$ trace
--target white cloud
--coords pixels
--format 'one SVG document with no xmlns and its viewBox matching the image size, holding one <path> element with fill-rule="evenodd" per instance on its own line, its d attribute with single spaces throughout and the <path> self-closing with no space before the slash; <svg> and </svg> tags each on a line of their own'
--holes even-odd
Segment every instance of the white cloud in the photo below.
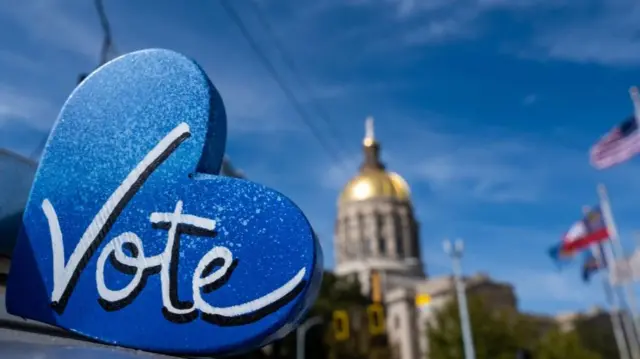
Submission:
<svg viewBox="0 0 640 359">
<path fill-rule="evenodd" d="M 431 185 L 435 191 L 444 192 L 447 197 L 454 194 L 462 198 L 493 202 L 532 202 L 538 200 L 543 189 L 539 181 L 544 174 L 538 169 L 523 170 L 510 163 L 508 154 L 495 149 L 479 148 L 468 148 L 448 153 L 443 153 L 431 156 L 418 165 L 417 176 Z"/>
<path fill-rule="evenodd" d="M 427 23 L 411 30 L 403 36 L 404 43 L 407 45 L 417 45 L 432 44 L 450 40 L 453 38 L 465 38 L 474 36 L 474 33 L 471 28 L 460 22 L 460 19 L 440 19 L 427 22 Z"/>
<path fill-rule="evenodd" d="M 547 173 L 544 163 L 533 163 L 527 168 L 517 167 L 518 161 L 525 157 L 531 158 L 535 151 L 519 139 L 511 139 L 489 138 L 471 134 L 467 135 L 431 132 L 422 125 L 420 129 L 413 127 L 395 143 L 386 142 L 381 138 L 384 147 L 383 154 L 389 167 L 407 178 L 410 184 L 426 183 L 440 196 L 452 201 L 473 199 L 482 201 L 502 203 L 511 202 L 529 202 L 538 200 L 544 188 Z M 341 188 L 352 174 L 345 168 L 352 168 L 354 173 L 362 159 L 362 155 L 358 154 L 348 159 L 346 167 L 340 164 L 331 164 L 328 169 L 323 170 L 324 184 L 331 188 Z"/>
<path fill-rule="evenodd" d="M 539 200 L 553 171 L 546 159 L 541 159 L 538 144 L 530 140 L 497 134 L 489 135 L 477 133 L 471 134 L 459 134 L 436 132 L 423 125 L 415 126 L 408 125 L 406 132 L 397 135 L 398 140 L 392 142 L 379 138 L 384 146 L 383 155 L 390 168 L 405 176 L 410 184 L 427 183 L 437 195 L 448 201 L 457 202 L 470 199 L 496 203 L 531 202 Z M 363 156 L 358 153 L 346 161 L 348 165 L 332 164 L 323 170 L 324 185 L 331 188 L 342 188 L 352 173 L 344 169 L 351 168 L 355 172 Z M 529 164 L 525 167 L 520 166 L 524 160 Z"/>
<path fill-rule="evenodd" d="M 538 100 L 538 96 L 535 94 L 529 94 L 523 98 L 522 103 L 525 106 L 529 106 L 537 102 Z"/>
<path fill-rule="evenodd" d="M 0 63 L 3 63 L 6 68 L 15 68 L 21 71 L 35 72 L 39 72 L 45 70 L 44 66 L 42 66 L 42 63 L 27 56 L 15 53 L 8 50 L 0 50 Z"/>
<path fill-rule="evenodd" d="M 503 11 L 508 11 L 516 13 L 533 10 L 543 9 L 551 7 L 560 6 L 562 2 L 545 0 L 460 0 L 448 1 L 438 0 L 434 1 L 424 0 L 387 0 L 386 3 L 395 7 L 398 20 L 407 24 L 402 36 L 404 45 L 423 45 L 470 38 L 480 36 L 484 29 L 481 21 L 483 17 L 492 13 Z"/>
<path fill-rule="evenodd" d="M 600 10 L 588 12 L 583 6 L 574 6 L 570 12 L 564 16 L 561 22 L 538 28 L 533 40 L 532 48 L 524 52 L 523 56 L 548 58 L 583 63 L 593 63 L 607 65 L 635 65 L 640 64 L 640 38 L 636 35 L 640 30 L 640 3 L 632 0 L 608 0 L 591 2 L 592 8 Z"/>
<path fill-rule="evenodd" d="M 588 163 L 588 142 L 578 138 L 575 144 L 568 144 L 557 137 L 518 133 L 506 129 L 479 127 L 471 127 L 469 131 L 446 132 L 434 130 L 434 122 L 404 121 L 402 126 L 394 126 L 390 123 L 379 123 L 378 137 L 382 145 L 382 157 L 390 170 L 400 173 L 414 190 L 432 197 L 429 206 L 445 205 L 456 208 L 481 204 L 544 204 L 558 206 L 579 206 L 596 201 L 595 185 L 601 181 L 611 188 L 617 208 L 622 211 L 632 208 L 636 205 L 626 193 L 640 191 L 637 183 L 628 179 L 640 172 L 640 168 L 634 161 L 604 172 L 595 171 Z M 316 161 L 314 167 L 324 188 L 341 189 L 355 173 L 363 157 L 356 146 L 347 150 L 351 155 L 345 158 L 345 164 L 332 163 L 323 158 L 320 167 Z M 587 203 L 566 202 L 568 198 L 582 200 Z M 448 119 L 452 122 L 461 123 L 466 121 Z"/>
<path fill-rule="evenodd" d="M 84 56 L 96 59 L 102 42 L 99 24 L 97 17 L 90 23 L 86 21 L 77 21 L 78 16 L 71 14 L 68 6 L 60 6 L 55 2 L 43 0 L 25 0 L 13 6 L 3 6 L 0 11 L 14 20 L 30 38 L 36 42 L 44 42 L 50 44 L 54 44 L 60 48 Z M 83 3 L 75 2 L 90 10 L 91 15 L 95 13 L 92 7 L 92 2 Z"/>
<path fill-rule="evenodd" d="M 5 122 L 18 120 L 27 122 L 31 128 L 47 131 L 50 125 L 50 121 L 45 121 L 42 119 L 48 119 L 55 114 L 55 109 L 47 100 L 28 94 L 15 88 L 0 84 L 0 126 Z"/>
<path fill-rule="evenodd" d="M 365 48 L 374 51 L 397 51 L 398 46 L 421 46 L 482 37 L 494 25 L 487 21 L 488 17 L 498 13 L 521 19 L 521 14 L 526 14 L 525 22 L 532 32 L 530 38 L 520 38 L 513 52 L 522 57 L 538 59 L 551 59 L 582 63 L 593 63 L 607 65 L 640 65 L 640 38 L 636 35 L 640 30 L 640 3 L 633 0 L 591 0 L 583 2 L 540 0 L 457 0 L 450 1 L 436 0 L 361 0 L 348 2 L 348 5 L 384 10 L 382 15 L 371 28 L 357 30 L 358 36 L 366 36 Z M 383 34 L 377 33 L 374 27 L 387 22 L 393 22 L 394 30 Z M 550 18 L 551 9 L 559 15 Z M 393 9 L 390 17 L 388 9 Z"/>
<path fill-rule="evenodd" d="M 601 299 L 600 296 L 594 298 L 595 289 L 580 282 L 580 273 L 577 265 L 563 272 L 553 271 L 534 270 L 526 271 L 519 271 L 515 269 L 515 274 L 505 278 L 514 283 L 518 297 L 527 302 L 546 301 L 553 301 L 560 302 L 565 305 L 586 307 Z"/>
<path fill-rule="evenodd" d="M 530 202 L 540 200 L 548 175 L 547 164 L 534 161 L 537 156 L 534 143 L 509 136 L 487 136 L 478 134 L 440 136 L 440 146 L 428 149 L 423 157 L 416 161 L 410 174 L 415 180 L 427 182 L 435 192 L 453 200 L 467 200 L 472 199 L 495 203 Z M 531 160 L 525 168 L 522 164 L 524 160 Z"/>
<path fill-rule="evenodd" d="M 327 189 L 336 190 L 341 189 L 346 185 L 349 180 L 357 174 L 357 170 L 362 162 L 362 155 L 358 154 L 359 155 L 354 155 L 346 159 L 341 163 L 330 163 L 329 168 L 320 168 L 319 170 L 321 178 L 320 185 Z"/>
</svg>

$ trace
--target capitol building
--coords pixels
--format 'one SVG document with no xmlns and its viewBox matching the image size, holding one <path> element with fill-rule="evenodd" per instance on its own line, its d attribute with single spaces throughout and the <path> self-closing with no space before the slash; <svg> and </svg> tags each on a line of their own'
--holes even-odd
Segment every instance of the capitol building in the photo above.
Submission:
<svg viewBox="0 0 640 359">
<path fill-rule="evenodd" d="M 359 281 L 364 295 L 371 294 L 371 279 L 374 272 L 380 279 L 382 302 L 386 309 L 386 323 L 389 342 L 398 359 L 428 358 L 427 324 L 433 312 L 456 296 L 453 276 L 430 277 L 427 272 L 428 264 L 423 261 L 421 250 L 420 225 L 416 218 L 416 209 L 412 201 L 410 187 L 400 174 L 389 171 L 381 159 L 381 145 L 374 136 L 373 119 L 368 118 L 363 145 L 363 159 L 357 175 L 348 182 L 339 196 L 335 229 L 335 274 L 344 278 Z M 483 296 L 491 306 L 517 309 L 517 300 L 512 285 L 495 281 L 482 273 L 464 278 L 467 292 Z M 431 297 L 428 311 L 421 307 L 416 298 Z"/>
</svg>

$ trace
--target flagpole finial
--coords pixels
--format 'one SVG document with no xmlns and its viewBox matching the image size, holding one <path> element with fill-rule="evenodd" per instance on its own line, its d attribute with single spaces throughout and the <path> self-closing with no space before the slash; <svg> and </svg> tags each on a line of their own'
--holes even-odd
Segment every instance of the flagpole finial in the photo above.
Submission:
<svg viewBox="0 0 640 359">
<path fill-rule="evenodd" d="M 374 120 L 372 116 L 368 116 L 365 121 L 365 135 L 364 142 L 365 146 L 372 146 L 375 141 L 374 124 Z"/>
<path fill-rule="evenodd" d="M 597 186 L 597 190 L 599 195 L 602 197 L 607 197 L 607 191 L 606 187 L 603 183 L 599 183 Z"/>
</svg>

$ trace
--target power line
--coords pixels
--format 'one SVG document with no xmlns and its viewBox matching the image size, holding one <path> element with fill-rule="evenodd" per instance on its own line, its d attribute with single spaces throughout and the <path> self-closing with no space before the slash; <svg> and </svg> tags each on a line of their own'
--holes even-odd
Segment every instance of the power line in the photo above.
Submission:
<svg viewBox="0 0 640 359">
<path fill-rule="evenodd" d="M 345 164 L 325 141 L 319 133 L 318 130 L 291 90 L 287 86 L 278 73 L 274 66 L 251 35 L 243 21 L 233 7 L 225 0 L 221 0 L 220 4 L 240 30 L 243 36 L 259 59 L 287 97 L 292 104 L 295 110 L 310 130 L 312 134 L 328 154 L 338 163 Z"/>
<path fill-rule="evenodd" d="M 105 12 L 104 7 L 102 0 L 95 0 L 94 2 L 100 21 L 103 31 L 103 41 L 102 45 L 100 58 L 100 62 L 99 66 L 105 64 L 108 60 L 109 53 L 112 48 L 112 41 L 111 28 L 107 17 Z"/>
<path fill-rule="evenodd" d="M 313 96 L 309 83 L 305 80 L 292 56 L 289 54 L 284 45 L 275 34 L 274 27 L 262 9 L 256 4 L 256 0 L 250 0 L 248 2 L 256 14 L 258 19 L 266 30 L 278 51 L 291 72 L 297 79 L 299 83 L 310 96 L 310 100 L 315 110 L 319 116 L 325 123 L 336 139 L 341 137 L 332 125 L 333 122 L 328 113 L 316 100 Z"/>
<path fill-rule="evenodd" d="M 103 65 L 110 59 L 110 53 L 114 52 L 114 47 L 112 38 L 111 29 L 108 18 L 106 14 L 102 0 L 95 0 L 94 3 L 103 32 L 103 38 L 99 60 L 99 64 L 98 67 Z M 48 139 L 49 133 L 47 133 L 35 149 L 29 156 L 30 159 L 34 160 L 42 151 Z M 78 76 L 78 84 L 84 80 L 89 74 L 83 73 Z"/>
</svg>

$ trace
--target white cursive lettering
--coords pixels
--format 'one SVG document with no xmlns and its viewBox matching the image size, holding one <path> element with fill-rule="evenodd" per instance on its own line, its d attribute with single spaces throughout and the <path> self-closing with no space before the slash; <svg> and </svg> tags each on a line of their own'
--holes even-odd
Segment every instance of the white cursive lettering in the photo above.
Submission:
<svg viewBox="0 0 640 359">
<path fill-rule="evenodd" d="M 166 246 L 162 254 L 146 257 L 141 239 L 134 232 L 125 232 L 115 237 L 104 247 L 97 260 L 96 283 L 100 303 L 104 309 L 110 311 L 122 309 L 133 301 L 144 288 L 149 275 L 160 273 L 163 314 L 172 322 L 181 323 L 196 319 L 200 310 L 203 320 L 223 325 L 241 324 L 259 319 L 289 302 L 303 288 L 306 269 L 302 269 L 283 286 L 257 299 L 241 304 L 225 307 L 214 307 L 203 299 L 202 294 L 215 290 L 229 279 L 237 263 L 229 249 L 222 246 L 215 246 L 202 257 L 193 273 L 191 286 L 194 302 L 183 302 L 178 299 L 178 277 L 180 237 L 183 233 L 198 236 L 215 237 L 216 222 L 210 219 L 182 213 L 184 202 L 178 201 L 173 213 L 152 213 L 149 219 L 154 228 L 168 230 Z M 48 199 L 43 200 L 42 207 L 48 223 L 51 236 L 53 256 L 53 290 L 51 295 L 52 307 L 62 314 L 79 277 L 97 248 L 104 239 L 124 207 L 155 169 L 190 135 L 188 124 L 182 123 L 161 140 L 130 173 L 104 204 L 85 231 L 66 264 L 64 260 L 64 243 L 56 210 Z M 116 270 L 132 276 L 128 284 L 120 289 L 110 289 L 105 282 L 105 269 L 108 259 Z"/>
</svg>

